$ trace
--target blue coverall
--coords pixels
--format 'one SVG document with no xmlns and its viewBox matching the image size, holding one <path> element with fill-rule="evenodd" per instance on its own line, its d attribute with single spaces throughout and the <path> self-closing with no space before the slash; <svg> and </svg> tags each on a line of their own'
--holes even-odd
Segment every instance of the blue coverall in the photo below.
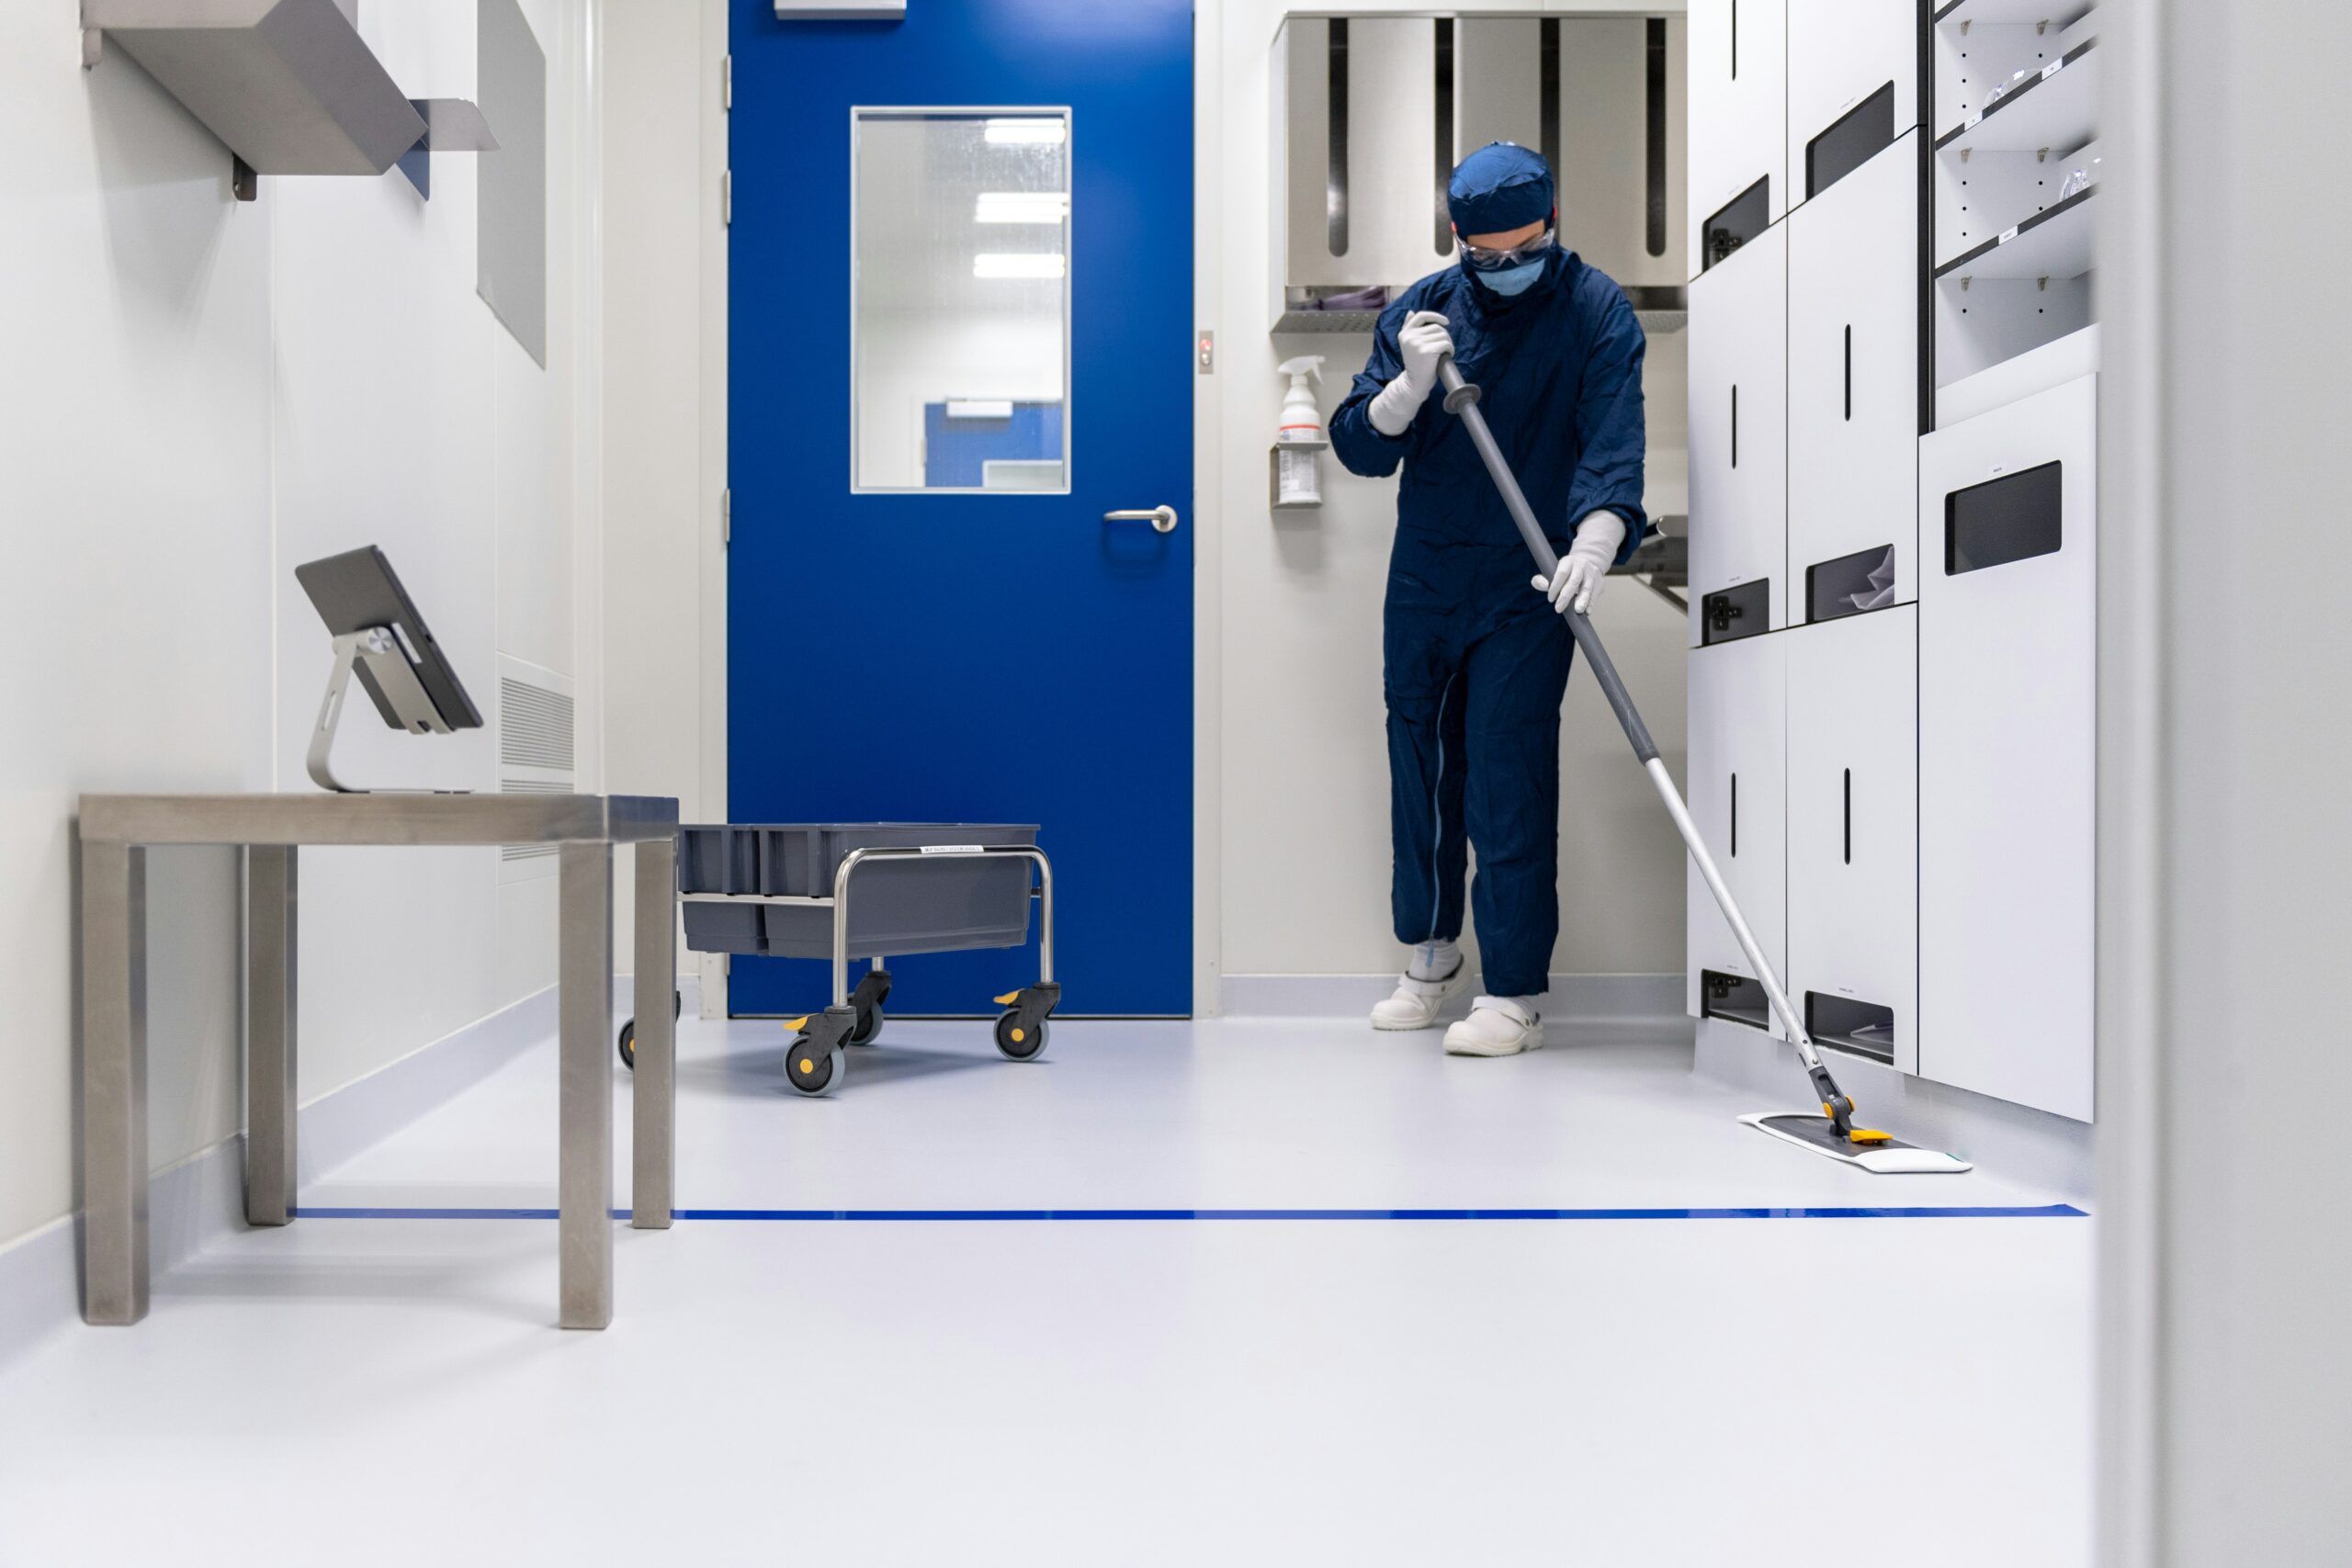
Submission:
<svg viewBox="0 0 2352 1568">
<path fill-rule="evenodd" d="M 1419 281 L 1381 314 L 1370 359 L 1329 423 L 1332 448 L 1350 471 L 1380 478 L 1403 468 L 1385 612 L 1385 685 L 1392 785 L 1393 916 L 1396 937 L 1407 944 L 1454 941 L 1462 931 L 1467 843 L 1478 846 L 1479 871 L 1473 895 L 1487 993 L 1526 998 L 1544 993 L 1557 930 L 1558 725 L 1574 642 L 1557 610 L 1529 584 L 1534 565 L 1466 432 L 1433 393 L 1399 437 L 1384 436 L 1368 419 L 1369 403 L 1402 369 L 1397 333 L 1410 312 L 1434 310 L 1447 316 L 1460 371 L 1485 392 L 1479 406 L 1555 550 L 1565 554 L 1577 523 L 1595 510 L 1613 510 L 1627 525 L 1622 561 L 1644 538 L 1644 333 L 1620 286 L 1571 252 L 1555 247 L 1532 288 L 1505 299 L 1458 265 Z M 1456 202 L 1456 225 L 1464 233 L 1505 231 L 1470 227 Z"/>
</svg>

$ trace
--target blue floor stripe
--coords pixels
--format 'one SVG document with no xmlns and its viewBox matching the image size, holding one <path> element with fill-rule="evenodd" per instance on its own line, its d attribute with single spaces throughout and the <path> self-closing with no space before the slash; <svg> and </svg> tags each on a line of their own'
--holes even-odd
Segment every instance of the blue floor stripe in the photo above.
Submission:
<svg viewBox="0 0 2352 1568">
<path fill-rule="evenodd" d="M 2077 1218 L 2088 1216 L 2072 1204 L 2043 1205 L 1843 1206 L 1679 1208 L 1426 1208 L 1384 1209 L 1290 1208 L 1208 1209 L 678 1209 L 673 1213 L 678 1221 L 1015 1223 L 1054 1222 L 1624 1221 L 1812 1219 Z M 345 1219 L 550 1220 L 559 1217 L 558 1209 L 516 1207 L 348 1207 L 304 1205 L 295 1210 L 298 1217 Z M 630 1210 L 614 1209 L 614 1219 L 629 1219 Z"/>
</svg>

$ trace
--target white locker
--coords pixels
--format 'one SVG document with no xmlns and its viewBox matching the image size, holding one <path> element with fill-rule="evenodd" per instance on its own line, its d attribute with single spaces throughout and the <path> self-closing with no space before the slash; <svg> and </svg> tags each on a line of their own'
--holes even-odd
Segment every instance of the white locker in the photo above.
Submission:
<svg viewBox="0 0 2352 1568">
<path fill-rule="evenodd" d="M 1694 650 L 1688 656 L 1688 807 L 1761 949 L 1776 969 L 1785 975 L 1785 765 L 1786 637 L 1763 635 Z M 1693 1017 L 1709 1013 L 1701 976 L 1710 972 L 1752 982 L 1757 978 L 1694 865 L 1687 879 L 1688 1006 Z M 1762 1023 L 1777 1037 L 1785 1034 L 1751 985 L 1739 1005 L 1747 1021 Z"/>
<path fill-rule="evenodd" d="M 1789 208 L 1786 158 L 1786 0 L 1691 0 L 1688 19 L 1686 73 L 1690 131 L 1686 176 L 1691 276 L 1703 269 L 1705 220 L 1760 180 L 1768 181 L 1767 222 L 1778 220 Z"/>
<path fill-rule="evenodd" d="M 2095 582 L 2097 376 L 2056 387 L 1938 432 L 1922 443 L 1921 532 L 1934 552 L 1920 592 L 1920 1075 L 2086 1122 L 2092 1117 L 2095 868 Z"/>
<path fill-rule="evenodd" d="M 1690 645 L 1782 627 L 1787 623 L 1786 389 L 1787 227 L 1776 224 L 1691 283 L 1689 289 L 1690 571 Z M 1767 597 L 1762 616 L 1740 604 L 1740 621 L 1730 620 L 1731 604 L 1709 596 L 1760 581 Z"/>
<path fill-rule="evenodd" d="M 1893 0 L 1787 0 L 1787 154 L 1792 207 L 1809 199 L 1876 150 L 1924 121 L 1917 98 L 1924 28 L 1916 6 Z"/>
<path fill-rule="evenodd" d="M 1894 603 L 1917 598 L 1918 438 L 1923 398 L 1919 344 L 1922 283 L 1917 232 L 1920 133 L 1915 131 L 1789 216 L 1788 562 L 1789 625 L 1848 611 L 1858 594 L 1867 607 L 1868 574 L 1893 548 Z"/>
<path fill-rule="evenodd" d="M 1789 991 L 1801 1018 L 1819 1043 L 1858 1052 L 1912 1073 L 1917 1068 L 1917 606 L 1907 605 L 1792 629 L 1787 635 L 1787 877 Z"/>
</svg>

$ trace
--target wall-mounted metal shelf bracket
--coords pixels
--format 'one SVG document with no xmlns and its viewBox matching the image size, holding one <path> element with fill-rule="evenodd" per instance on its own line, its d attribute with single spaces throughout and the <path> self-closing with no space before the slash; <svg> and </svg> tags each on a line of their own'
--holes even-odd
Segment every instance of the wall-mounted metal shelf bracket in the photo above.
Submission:
<svg viewBox="0 0 2352 1568">
<path fill-rule="evenodd" d="M 239 199 L 253 200 L 260 175 L 379 175 L 400 164 L 422 194 L 429 187 L 429 152 L 486 150 L 497 145 L 477 107 L 461 99 L 412 99 L 402 94 L 356 30 L 357 0 L 81 0 L 82 57 L 85 70 L 102 62 L 108 39 L 218 138 L 232 155 L 232 184 Z"/>
</svg>

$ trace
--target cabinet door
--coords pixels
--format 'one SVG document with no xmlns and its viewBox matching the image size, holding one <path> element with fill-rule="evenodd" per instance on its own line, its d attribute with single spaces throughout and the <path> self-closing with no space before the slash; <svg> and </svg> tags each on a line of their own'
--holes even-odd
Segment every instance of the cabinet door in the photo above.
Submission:
<svg viewBox="0 0 2352 1568">
<path fill-rule="evenodd" d="M 1919 345 L 1922 278 L 1918 256 L 1919 133 L 1914 132 L 1789 216 L 1789 625 L 1846 613 L 1867 601 L 1869 574 L 1893 548 L 1894 603 L 1917 598 L 1917 457 L 1923 398 Z"/>
<path fill-rule="evenodd" d="M 1786 350 L 1787 229 L 1775 225 L 1691 283 L 1689 289 L 1690 570 L 1690 640 L 1692 647 L 1778 628 L 1786 624 Z M 1745 595 L 1724 592 L 1747 585 L 1761 585 Z"/>
<path fill-rule="evenodd" d="M 1760 181 L 1768 183 L 1766 221 L 1778 220 L 1789 206 L 1785 147 L 1786 0 L 1692 0 L 1689 13 L 1686 72 L 1689 109 L 1687 192 L 1691 245 L 1689 265 L 1692 276 L 1702 271 L 1706 258 L 1705 220 Z"/>
<path fill-rule="evenodd" d="M 2085 1121 L 2092 1117 L 2094 963 L 2096 376 L 2057 387 L 1939 431 L 1922 443 L 1922 536 L 1934 548 L 1920 595 L 1921 1076 Z"/>
<path fill-rule="evenodd" d="M 1885 0 L 1786 0 L 1788 40 L 1787 91 L 1787 155 L 1792 206 L 1815 197 L 1923 120 L 1917 98 L 1924 28 L 1917 6 Z"/>
<path fill-rule="evenodd" d="M 1816 1041 L 1917 1071 L 1917 606 L 1908 605 L 1792 629 L 1788 635 L 1788 987 L 1793 1002 Z"/>
<path fill-rule="evenodd" d="M 1757 942 L 1773 966 L 1785 973 L 1785 637 L 1767 635 L 1698 649 L 1688 655 L 1688 804 L 1702 838 L 1721 870 Z M 1754 982 L 1757 977 L 1694 864 L 1688 871 L 1689 1010 L 1694 1017 L 1710 1011 L 1701 976 L 1708 972 Z M 1749 998 L 1742 1008 L 1777 1037 L 1784 1032 L 1757 998 Z"/>
</svg>

